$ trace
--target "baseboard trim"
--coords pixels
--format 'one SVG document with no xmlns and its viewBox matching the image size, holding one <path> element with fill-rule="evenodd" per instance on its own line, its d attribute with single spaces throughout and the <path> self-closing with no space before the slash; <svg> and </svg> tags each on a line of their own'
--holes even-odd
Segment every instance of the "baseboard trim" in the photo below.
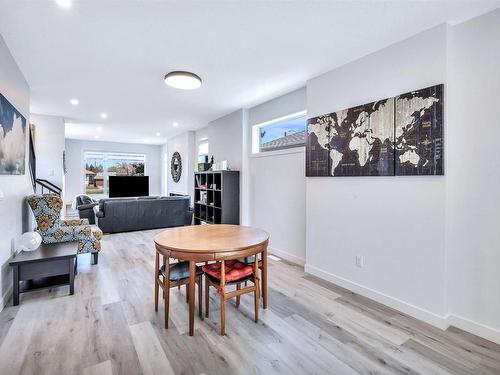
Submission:
<svg viewBox="0 0 500 375">
<path fill-rule="evenodd" d="M 398 299 L 351 281 L 327 272 L 309 264 L 305 264 L 305 272 L 309 273 L 313 275 L 328 281 L 361 295 L 374 300 L 427 323 L 444 330 L 449 326 L 447 316 L 442 316 L 418 307 Z"/>
<path fill-rule="evenodd" d="M 12 297 L 13 289 L 12 285 L 10 285 L 6 292 L 2 297 L 0 301 L 0 311 L 2 311 Z"/>
<path fill-rule="evenodd" d="M 279 257 L 284 259 L 290 262 L 294 263 L 298 265 L 303 266 L 306 264 L 305 259 L 302 258 L 284 251 L 278 249 L 273 247 L 268 247 L 268 252 Z"/>
<path fill-rule="evenodd" d="M 447 318 L 448 324 L 455 327 L 481 337 L 490 341 L 500 344 L 500 330 L 491 327 L 472 321 L 468 319 L 454 314 L 450 314 Z"/>
</svg>

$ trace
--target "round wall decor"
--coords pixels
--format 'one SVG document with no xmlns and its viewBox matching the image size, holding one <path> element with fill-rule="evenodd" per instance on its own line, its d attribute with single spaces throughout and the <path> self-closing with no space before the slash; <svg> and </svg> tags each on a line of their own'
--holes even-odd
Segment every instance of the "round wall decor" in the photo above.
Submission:
<svg viewBox="0 0 500 375">
<path fill-rule="evenodd" d="M 182 172 L 182 161 L 179 152 L 175 152 L 172 156 L 171 163 L 171 172 L 172 178 L 174 182 L 179 182 Z"/>
</svg>

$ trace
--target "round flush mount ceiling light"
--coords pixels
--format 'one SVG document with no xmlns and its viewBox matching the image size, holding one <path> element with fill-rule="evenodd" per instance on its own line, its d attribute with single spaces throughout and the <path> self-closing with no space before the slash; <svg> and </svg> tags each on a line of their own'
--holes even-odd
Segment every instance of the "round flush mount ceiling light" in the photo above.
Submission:
<svg viewBox="0 0 500 375">
<path fill-rule="evenodd" d="M 190 90 L 199 88 L 201 86 L 202 82 L 201 78 L 197 75 L 193 73 L 185 71 L 173 71 L 166 74 L 164 78 L 166 84 L 174 88 L 186 90 Z"/>
<path fill-rule="evenodd" d="M 61 7 L 67 9 L 71 8 L 72 4 L 72 1 L 70 0 L 56 0 L 56 3 Z"/>
<path fill-rule="evenodd" d="M 101 113 L 100 116 L 103 120 L 104 119 L 108 118 L 108 115 L 105 113 Z"/>
<path fill-rule="evenodd" d="M 173 122 L 172 126 L 173 125 L 175 127 L 176 127 L 180 124 L 177 122 Z"/>
<path fill-rule="evenodd" d="M 75 105 L 75 106 L 79 104 L 79 100 L 75 98 L 71 98 L 73 99 L 70 99 L 70 103 L 73 105 Z"/>
</svg>

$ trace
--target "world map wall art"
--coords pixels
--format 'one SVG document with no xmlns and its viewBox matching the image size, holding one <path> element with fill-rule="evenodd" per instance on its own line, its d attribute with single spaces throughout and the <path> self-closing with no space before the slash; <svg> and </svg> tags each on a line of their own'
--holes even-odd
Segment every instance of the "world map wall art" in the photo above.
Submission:
<svg viewBox="0 0 500 375">
<path fill-rule="evenodd" d="M 26 120 L 3 95 L 0 94 L 0 174 L 20 175 L 25 174 L 25 159 L 26 137 Z"/>
<path fill-rule="evenodd" d="M 403 94 L 398 96 L 308 119 L 307 130 L 306 159 L 306 177 L 322 176 L 383 176 L 406 175 L 443 175 L 443 95 L 444 87 L 443 84 Z"/>
</svg>

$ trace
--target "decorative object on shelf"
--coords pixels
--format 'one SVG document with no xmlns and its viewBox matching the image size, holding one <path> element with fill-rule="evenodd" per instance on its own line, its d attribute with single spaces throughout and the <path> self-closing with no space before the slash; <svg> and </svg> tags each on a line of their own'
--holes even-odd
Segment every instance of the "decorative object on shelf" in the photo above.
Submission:
<svg viewBox="0 0 500 375">
<path fill-rule="evenodd" d="M 179 152 L 174 152 L 171 159 L 171 173 L 173 181 L 177 183 L 180 180 L 182 172 L 182 161 Z"/>
<path fill-rule="evenodd" d="M 25 175 L 25 160 L 26 138 L 26 119 L 21 114 L 1 93 L 0 96 L 0 175 L 4 174 L 11 175 Z"/>
<path fill-rule="evenodd" d="M 414 91 L 394 97 L 308 119 L 306 153 L 306 176 L 383 176 L 406 175 L 443 175 L 443 84 Z"/>
<path fill-rule="evenodd" d="M 200 196 L 199 203 L 206 204 L 207 202 L 207 192 L 205 191 L 200 191 Z"/>
<path fill-rule="evenodd" d="M 203 163 L 198 163 L 198 171 L 201 172 L 202 172 L 210 170 L 211 166 L 211 164 L 207 162 Z M 208 156 L 207 157 L 208 159 Z"/>
<path fill-rule="evenodd" d="M 227 160 L 223 160 L 223 161 L 215 163 L 212 166 L 212 171 L 221 171 L 230 170 L 229 165 Z"/>
<path fill-rule="evenodd" d="M 36 250 L 40 246 L 42 242 L 42 238 L 40 234 L 36 232 L 26 232 L 21 235 L 19 245 L 19 249 L 22 251 L 32 251 Z"/>
</svg>

